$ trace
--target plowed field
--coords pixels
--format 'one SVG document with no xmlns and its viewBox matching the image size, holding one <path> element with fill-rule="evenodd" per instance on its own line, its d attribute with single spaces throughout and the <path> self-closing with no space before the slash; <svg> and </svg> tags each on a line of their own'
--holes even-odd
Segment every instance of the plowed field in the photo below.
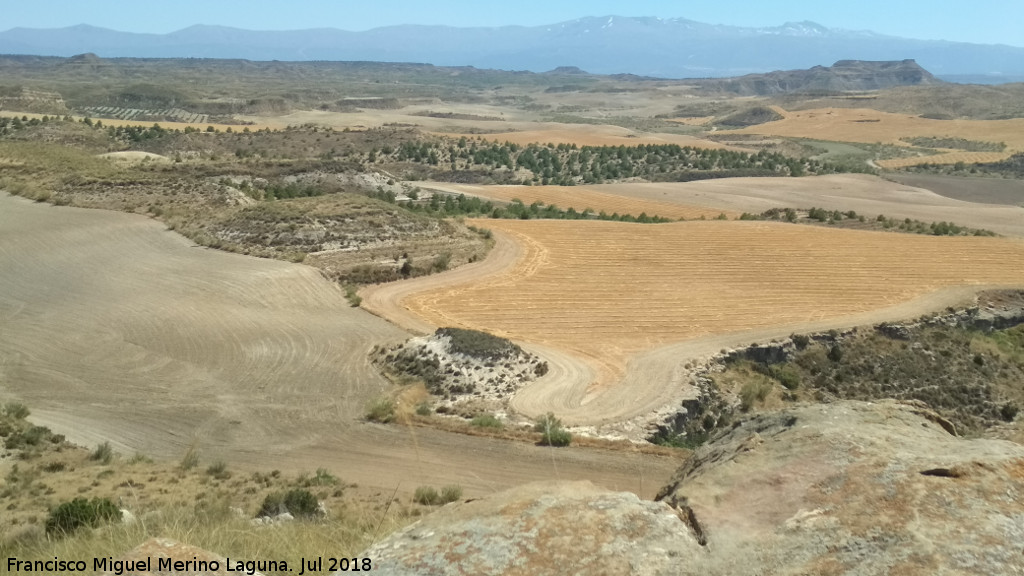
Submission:
<svg viewBox="0 0 1024 576">
<path fill-rule="evenodd" d="M 832 229 L 779 223 L 718 221 L 647 225 L 590 221 L 523 221 L 489 220 L 475 222 L 511 237 L 523 249 L 517 261 L 499 273 L 405 296 L 403 306 L 431 324 L 471 327 L 579 356 L 596 371 L 598 384 L 610 385 L 622 378 L 631 356 L 675 342 L 780 326 L 798 326 L 870 312 L 913 300 L 938 290 L 957 286 L 1024 285 L 1024 240 L 996 238 L 936 237 Z"/>
</svg>

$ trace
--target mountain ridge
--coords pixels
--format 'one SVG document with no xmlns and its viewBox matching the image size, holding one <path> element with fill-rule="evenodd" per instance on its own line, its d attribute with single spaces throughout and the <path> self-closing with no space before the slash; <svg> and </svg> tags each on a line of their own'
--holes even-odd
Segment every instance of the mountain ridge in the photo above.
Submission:
<svg viewBox="0 0 1024 576">
<path fill-rule="evenodd" d="M 664 78 L 716 78 L 807 68 L 838 60 L 893 61 L 913 59 L 938 76 L 989 77 L 1001 81 L 1024 77 L 1024 47 L 899 38 L 871 32 L 829 28 L 811 21 L 787 22 L 779 26 L 756 28 L 709 24 L 681 18 L 603 16 L 582 18 L 542 26 L 460 27 L 429 25 L 397 25 L 355 32 L 326 27 L 302 30 L 258 31 L 219 25 L 198 24 L 165 34 L 124 32 L 85 24 L 55 29 L 13 28 L 0 33 L 0 53 L 67 57 L 91 51 L 103 57 L 177 58 L 208 58 L 297 61 L 323 60 L 344 61 L 422 62 L 442 66 L 459 66 L 540 72 L 571 65 L 596 74 L 625 73 Z"/>
</svg>

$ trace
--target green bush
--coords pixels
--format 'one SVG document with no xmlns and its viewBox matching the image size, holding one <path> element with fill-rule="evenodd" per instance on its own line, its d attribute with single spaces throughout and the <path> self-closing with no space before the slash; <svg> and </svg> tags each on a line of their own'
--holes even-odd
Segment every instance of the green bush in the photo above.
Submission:
<svg viewBox="0 0 1024 576">
<path fill-rule="evenodd" d="M 521 352 L 520 347 L 506 339 L 483 332 L 473 330 L 447 327 L 437 329 L 436 335 L 442 337 L 448 337 L 450 341 L 449 349 L 454 353 L 462 354 L 483 360 L 495 360 L 511 357 Z"/>
<path fill-rule="evenodd" d="M 105 465 L 111 463 L 114 457 L 114 453 L 109 442 L 104 442 L 96 447 L 96 449 L 90 454 L 90 460 L 98 461 Z"/>
<path fill-rule="evenodd" d="M 503 424 L 501 420 L 496 417 L 492 414 L 482 414 L 475 417 L 471 420 L 470 425 L 475 427 L 499 429 L 503 428 Z"/>
<path fill-rule="evenodd" d="M 96 527 L 102 524 L 121 519 L 121 512 L 108 498 L 94 498 L 90 500 L 80 497 L 68 502 L 62 503 L 52 511 L 46 522 L 46 533 L 52 535 L 67 535 L 84 526 Z"/>
<path fill-rule="evenodd" d="M 279 492 L 269 494 L 264 500 L 256 517 L 272 517 L 286 512 L 297 518 L 313 518 L 319 514 L 319 502 L 313 494 L 306 489 L 296 488 L 283 493 Z"/>
<path fill-rule="evenodd" d="M 535 421 L 534 430 L 542 435 L 540 443 L 542 445 L 559 447 L 568 446 L 571 442 L 571 433 L 563 429 L 561 421 L 550 412 L 545 415 L 540 417 Z"/>
<path fill-rule="evenodd" d="M 457 485 L 450 485 L 442 488 L 440 495 L 440 503 L 445 504 L 457 501 L 461 499 L 463 494 L 463 489 Z"/>
<path fill-rule="evenodd" d="M 424 505 L 437 505 L 441 503 L 441 498 L 436 489 L 429 486 L 421 486 L 416 488 L 413 498 L 414 502 Z"/>
<path fill-rule="evenodd" d="M 751 381 L 743 385 L 740 392 L 740 398 L 741 402 L 740 407 L 742 411 L 747 412 L 759 402 L 764 401 L 767 397 L 771 390 L 771 385 L 764 381 Z"/>
<path fill-rule="evenodd" d="M 30 413 L 28 408 L 24 404 L 16 403 L 7 403 L 4 407 L 4 414 L 9 417 L 18 420 L 22 420 L 28 417 Z"/>
<path fill-rule="evenodd" d="M 396 407 L 395 403 L 391 398 L 383 397 L 372 402 L 368 408 L 365 416 L 367 420 L 375 422 L 386 423 L 390 422 L 394 419 Z"/>
<path fill-rule="evenodd" d="M 227 462 L 220 460 L 210 465 L 206 470 L 207 474 L 217 479 L 222 480 L 230 479 L 231 474 L 227 469 Z"/>
<path fill-rule="evenodd" d="M 788 390 L 794 390 L 800 387 L 801 379 L 799 372 L 792 366 L 785 365 L 780 367 L 771 367 L 769 370 L 772 377 L 777 380 Z"/>
</svg>

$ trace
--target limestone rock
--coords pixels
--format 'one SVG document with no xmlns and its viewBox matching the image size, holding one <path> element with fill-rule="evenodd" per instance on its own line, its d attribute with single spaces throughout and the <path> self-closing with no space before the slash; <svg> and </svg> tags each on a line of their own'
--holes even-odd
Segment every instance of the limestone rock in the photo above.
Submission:
<svg viewBox="0 0 1024 576">
<path fill-rule="evenodd" d="M 889 401 L 878 403 L 845 401 L 824 405 L 810 405 L 748 419 L 694 453 L 654 503 L 640 501 L 633 495 L 603 491 L 587 483 L 536 483 L 442 510 L 379 543 L 360 555 L 374 559 L 374 572 L 390 575 L 630 575 L 861 575 L 1024 574 L 1024 447 L 1012 442 L 954 437 L 922 407 Z"/>
<path fill-rule="evenodd" d="M 615 493 L 600 489 L 588 482 L 540 482 L 519 487 L 479 500 L 448 506 L 374 546 L 359 556 L 373 558 L 375 574 L 386 575 L 534 576 L 543 575 L 677 575 L 680 563 L 704 552 L 689 528 L 667 504 L 642 501 L 630 493 Z"/>
<path fill-rule="evenodd" d="M 126 575 L 135 576 L 151 576 L 169 574 L 187 574 L 191 576 L 226 576 L 232 574 L 240 574 L 240 571 L 229 569 L 225 558 L 205 550 L 164 538 L 151 538 L 119 558 L 111 562 L 102 576 Z M 165 566 L 161 566 L 161 559 L 191 563 L 184 566 L 185 570 L 173 570 L 167 570 Z M 260 571 L 254 573 L 260 576 Z"/>
<path fill-rule="evenodd" d="M 876 404 L 849 402 L 809 406 L 754 418 L 696 452 L 658 498 L 692 513 L 707 540 L 707 555 L 693 557 L 689 568 L 700 574 L 859 574 L 1024 574 L 1024 447 L 1006 441 L 956 438 L 918 406 L 889 401 Z"/>
</svg>

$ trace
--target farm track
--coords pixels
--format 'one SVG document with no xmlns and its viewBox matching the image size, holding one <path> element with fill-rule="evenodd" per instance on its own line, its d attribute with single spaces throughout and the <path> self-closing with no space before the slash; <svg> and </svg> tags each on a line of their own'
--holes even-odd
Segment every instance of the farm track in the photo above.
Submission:
<svg viewBox="0 0 1024 576">
<path fill-rule="evenodd" d="M 368 402 L 391 387 L 368 363 L 367 352 L 372 345 L 400 341 L 408 334 L 364 311 L 349 307 L 341 290 L 309 267 L 230 254 L 197 247 L 157 222 L 138 216 L 104 211 L 49 206 L 0 195 L 0 401 L 21 401 L 31 407 L 33 420 L 87 447 L 108 440 L 120 454 L 140 453 L 176 461 L 194 442 L 206 463 L 223 458 L 234 469 L 308 471 L 322 467 L 366 489 L 408 493 L 420 484 L 461 484 L 469 494 L 484 494 L 536 479 L 588 479 L 612 489 L 631 490 L 648 497 L 667 480 L 679 461 L 631 452 L 586 449 L 552 450 L 513 442 L 471 437 L 430 429 L 366 424 L 360 418 Z"/>
<path fill-rule="evenodd" d="M 553 409 L 572 424 L 598 425 L 640 416 L 687 394 L 675 371 L 682 362 L 754 340 L 797 332 L 871 323 L 919 315 L 962 300 L 983 287 L 1024 285 L 1024 242 L 1011 238 L 943 238 L 759 222 L 693 222 L 653 225 L 584 221 L 523 221 L 489 220 L 474 223 L 492 228 L 499 239 L 523 244 L 517 261 L 507 261 L 515 252 L 504 248 L 472 271 L 418 280 L 403 287 L 376 288 L 367 293 L 379 314 L 407 318 L 398 322 L 421 322 L 481 329 L 558 352 L 560 367 L 574 358 L 591 368 L 576 366 L 551 374 L 522 390 L 512 401 L 512 407 L 530 416 Z M 468 277 L 488 269 L 489 276 Z"/>
</svg>

